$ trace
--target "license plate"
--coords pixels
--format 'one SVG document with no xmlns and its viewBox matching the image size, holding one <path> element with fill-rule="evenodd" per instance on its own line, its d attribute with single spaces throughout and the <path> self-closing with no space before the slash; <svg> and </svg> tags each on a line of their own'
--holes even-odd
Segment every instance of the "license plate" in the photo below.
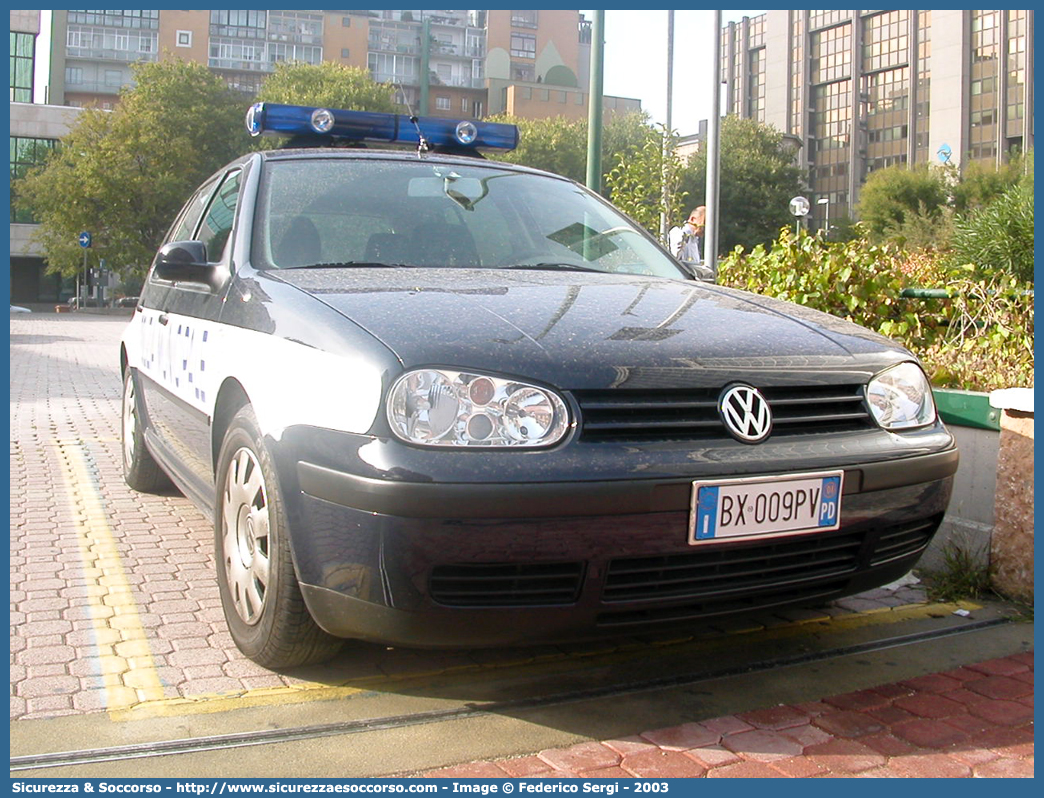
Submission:
<svg viewBox="0 0 1044 798">
<path fill-rule="evenodd" d="M 843 471 L 694 482 L 691 500 L 689 544 L 740 538 L 785 535 L 807 532 L 833 530 L 839 528 L 843 479 Z"/>
</svg>

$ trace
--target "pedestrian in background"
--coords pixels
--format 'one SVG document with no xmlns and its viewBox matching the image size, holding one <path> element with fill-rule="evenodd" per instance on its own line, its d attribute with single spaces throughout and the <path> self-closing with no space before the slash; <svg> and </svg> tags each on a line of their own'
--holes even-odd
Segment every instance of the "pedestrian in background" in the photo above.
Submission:
<svg viewBox="0 0 1044 798">
<path fill-rule="evenodd" d="M 702 264 L 702 247 L 705 228 L 706 214 L 706 206 L 701 205 L 692 210 L 684 225 L 673 227 L 668 234 L 668 242 L 671 253 L 681 261 L 696 264 Z"/>
</svg>

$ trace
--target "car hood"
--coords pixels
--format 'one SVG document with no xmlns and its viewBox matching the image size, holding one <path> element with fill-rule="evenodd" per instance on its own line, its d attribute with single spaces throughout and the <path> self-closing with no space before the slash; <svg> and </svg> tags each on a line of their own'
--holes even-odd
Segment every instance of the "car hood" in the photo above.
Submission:
<svg viewBox="0 0 1044 798">
<path fill-rule="evenodd" d="M 569 389 L 619 387 L 712 387 L 742 373 L 765 384 L 785 384 L 814 375 L 831 382 L 863 379 L 887 365 L 912 357 L 891 341 L 845 321 L 795 305 L 703 283 L 632 275 L 510 270 L 352 268 L 346 269 L 283 270 L 269 275 L 303 290 L 350 319 L 393 351 L 405 367 L 436 365 L 523 377 Z"/>
</svg>

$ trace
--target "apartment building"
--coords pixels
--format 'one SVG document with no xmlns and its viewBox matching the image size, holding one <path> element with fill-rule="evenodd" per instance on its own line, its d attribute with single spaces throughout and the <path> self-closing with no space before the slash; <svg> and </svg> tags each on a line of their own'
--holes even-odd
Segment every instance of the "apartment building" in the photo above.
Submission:
<svg viewBox="0 0 1044 798">
<path fill-rule="evenodd" d="M 775 10 L 722 28 L 722 73 L 728 113 L 765 122 L 797 139 L 801 166 L 808 169 L 814 226 L 851 213 L 868 173 L 893 164 L 1005 162 L 1013 150 L 1027 150 L 1033 147 L 1033 10 L 832 11 Z"/>
<path fill-rule="evenodd" d="M 10 46 L 10 153 L 11 183 L 28 169 L 42 161 L 74 124 L 78 109 L 33 103 L 35 86 L 34 76 L 38 54 L 37 42 L 41 30 L 39 11 L 11 10 Z M 67 298 L 70 292 L 59 277 L 45 274 L 43 259 L 38 247 L 31 239 L 36 220 L 14 207 L 14 192 L 11 188 L 9 245 L 10 249 L 9 278 L 11 301 L 15 303 L 54 302 Z"/>
<path fill-rule="evenodd" d="M 476 10 L 446 11 L 412 10 L 192 10 L 82 11 L 53 11 L 49 101 L 58 104 L 112 108 L 121 87 L 131 83 L 130 63 L 177 57 L 207 65 L 249 98 L 280 61 L 296 61 L 317 64 L 326 60 L 367 69 L 376 81 L 395 85 L 395 100 L 403 109 L 434 116 L 479 118 L 504 111 L 534 118 L 562 115 L 576 118 L 587 114 L 586 60 L 590 53 L 590 25 L 576 10 Z M 641 110 L 637 99 L 607 97 L 604 103 L 609 110 Z"/>
</svg>

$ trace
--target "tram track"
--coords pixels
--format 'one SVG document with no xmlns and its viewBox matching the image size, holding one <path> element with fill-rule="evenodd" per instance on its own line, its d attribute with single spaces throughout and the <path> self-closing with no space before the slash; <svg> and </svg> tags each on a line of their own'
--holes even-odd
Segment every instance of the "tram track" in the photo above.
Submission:
<svg viewBox="0 0 1044 798">
<path fill-rule="evenodd" d="M 50 769 L 136 759 L 152 759 L 195 753 L 218 752 L 231 749 L 315 740 L 319 738 L 362 734 L 439 723 L 553 708 L 586 701 L 610 699 L 627 695 L 682 688 L 724 678 L 757 674 L 777 669 L 933 642 L 942 639 L 984 631 L 1012 622 L 1007 617 L 992 617 L 979 620 L 966 620 L 962 624 L 882 636 L 871 640 L 810 650 L 805 649 L 770 657 L 664 676 L 623 680 L 600 686 L 551 692 L 512 699 L 463 703 L 459 706 L 329 723 L 196 736 L 182 739 L 169 739 L 133 744 L 14 756 L 10 760 L 10 772 L 36 771 L 43 776 Z"/>
</svg>

